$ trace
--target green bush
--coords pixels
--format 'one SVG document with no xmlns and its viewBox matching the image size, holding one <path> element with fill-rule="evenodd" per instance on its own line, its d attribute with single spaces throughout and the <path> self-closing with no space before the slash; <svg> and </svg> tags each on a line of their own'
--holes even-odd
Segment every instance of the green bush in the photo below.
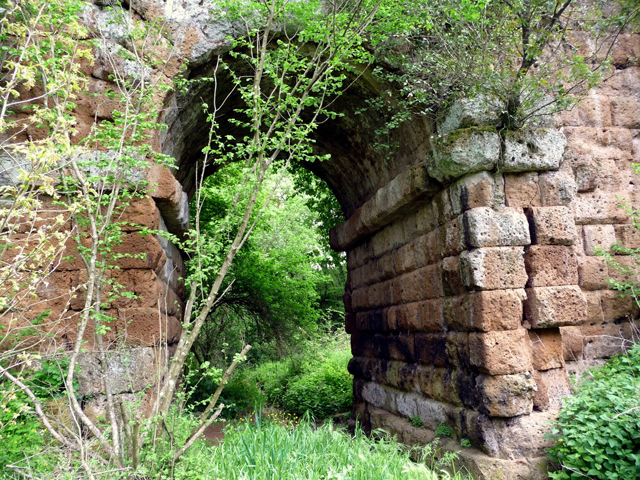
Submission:
<svg viewBox="0 0 640 480">
<path fill-rule="evenodd" d="M 575 395 L 567 399 L 552 430 L 553 446 L 550 450 L 550 457 L 562 469 L 549 474 L 555 480 L 574 480 L 587 478 L 614 480 L 631 480 L 640 479 L 640 345 L 636 345 L 625 355 L 613 357 L 602 368 L 593 370 L 590 378 L 581 385 Z"/>
<path fill-rule="evenodd" d="M 310 365 L 308 371 L 297 376 L 290 380 L 282 399 L 282 406 L 288 411 L 301 415 L 308 412 L 317 419 L 324 419 L 336 413 L 348 411 L 353 406 L 352 387 L 353 380 L 347 369 L 347 365 L 351 356 L 349 350 L 335 350 L 330 352 L 325 359 L 318 360 Z"/>
</svg>

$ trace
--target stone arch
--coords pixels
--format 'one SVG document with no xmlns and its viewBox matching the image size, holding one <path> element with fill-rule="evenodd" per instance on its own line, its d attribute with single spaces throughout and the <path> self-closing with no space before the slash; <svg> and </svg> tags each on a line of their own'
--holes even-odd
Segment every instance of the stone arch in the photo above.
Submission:
<svg viewBox="0 0 640 480">
<path fill-rule="evenodd" d="M 345 118 L 318 131 L 318 145 L 333 158 L 311 168 L 333 188 L 348 218 L 332 232 L 332 246 L 347 252 L 348 276 L 345 295 L 346 329 L 352 336 L 355 413 L 366 426 L 386 428 L 407 443 L 429 443 L 440 423 L 448 425 L 455 439 L 468 438 L 476 449 L 464 451 L 464 460 L 479 477 L 493 478 L 502 470 L 505 478 L 543 478 L 544 431 L 569 388 L 567 374 L 597 363 L 618 351 L 637 323 L 637 306 L 608 289 L 606 279 L 614 274 L 593 255 L 595 246 L 607 248 L 616 240 L 630 247 L 640 247 L 640 237 L 618 205 L 618 196 L 640 205 L 631 165 L 640 156 L 640 69 L 626 60 L 640 55 L 638 36 L 624 36 L 614 54 L 615 74 L 573 111 L 557 116 L 554 125 L 500 136 L 487 118 L 475 115 L 472 103 L 462 101 L 436 126 L 415 122 L 397 132 L 401 150 L 389 159 L 376 155 L 371 148 L 372 122 L 355 118 L 349 109 L 375 88 L 364 81 L 344 98 Z M 139 238 L 131 231 L 121 249 L 148 253 L 147 260 L 129 259 L 122 266 L 122 282 L 141 297 L 117 310 L 130 346 L 152 346 L 160 334 L 153 314 L 160 298 L 167 324 L 162 336 L 170 344 L 180 330 L 183 263 L 177 248 L 160 238 Z M 152 195 L 130 208 L 130 221 L 179 233 L 188 225 L 189 163 L 194 161 L 202 119 L 192 115 L 200 92 L 167 98 L 164 119 L 170 129 L 155 140 L 155 147 L 176 157 L 182 168 L 176 173 L 155 167 L 147 177 L 158 185 Z M 231 26 L 218 24 L 194 1 L 177 4 L 142 0 L 133 4 L 142 19 L 165 17 L 182 58 L 192 63 L 192 75 L 205 75 L 212 57 L 224 50 L 224 39 Z M 99 64 L 93 68 L 90 87 L 99 93 L 103 88 Z M 77 103 L 90 119 L 99 106 L 86 97 Z M 93 5 L 87 9 L 87 22 L 100 23 L 104 11 Z M 406 419 L 418 415 L 428 430 L 415 429 Z M 80 271 L 71 269 L 58 276 L 68 286 L 70 276 Z"/>
</svg>

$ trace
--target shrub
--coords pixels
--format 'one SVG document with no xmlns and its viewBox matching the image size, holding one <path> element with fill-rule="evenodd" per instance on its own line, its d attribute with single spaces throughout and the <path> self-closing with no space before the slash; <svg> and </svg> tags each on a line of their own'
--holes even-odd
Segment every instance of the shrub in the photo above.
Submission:
<svg viewBox="0 0 640 480">
<path fill-rule="evenodd" d="M 575 395 L 567 399 L 559 415 L 551 434 L 554 444 L 550 451 L 550 458 L 559 465 L 562 469 L 549 474 L 555 480 L 576 480 L 585 478 L 615 480 L 629 480 L 640 479 L 640 345 L 635 345 L 627 354 L 613 357 L 602 368 L 591 371 L 591 377 L 582 384 Z"/>
<path fill-rule="evenodd" d="M 324 419 L 334 414 L 349 410 L 353 405 L 352 388 L 352 378 L 346 368 L 351 355 L 348 350 L 335 350 L 328 353 L 327 357 L 312 363 L 307 371 L 290 380 L 281 401 L 283 407 L 288 411 L 301 415 L 308 412 L 317 419 Z"/>
</svg>

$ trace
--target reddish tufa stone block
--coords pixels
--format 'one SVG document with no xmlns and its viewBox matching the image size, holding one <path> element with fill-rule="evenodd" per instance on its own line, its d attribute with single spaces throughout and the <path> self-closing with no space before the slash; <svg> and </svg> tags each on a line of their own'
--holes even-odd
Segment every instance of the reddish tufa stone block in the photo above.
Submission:
<svg viewBox="0 0 640 480">
<path fill-rule="evenodd" d="M 470 364 L 478 371 L 490 375 L 503 375 L 519 373 L 530 371 L 532 367 L 529 351 L 528 338 L 526 330 L 522 328 L 515 330 L 481 333 L 469 333 Z"/>
<path fill-rule="evenodd" d="M 598 191 L 591 193 L 581 194 L 576 197 L 570 206 L 573 210 L 576 224 L 583 224 L 587 225 L 594 224 L 622 224 L 628 222 L 628 214 L 619 206 L 620 202 L 620 193 L 612 193 Z"/>
<path fill-rule="evenodd" d="M 548 245 L 573 245 L 578 239 L 572 212 L 568 207 L 562 206 L 552 206 L 548 207 L 536 207 L 527 209 L 526 213 L 531 227 L 533 244 Z"/>
<path fill-rule="evenodd" d="M 472 290 L 491 290 L 523 288 L 528 280 L 523 257 L 524 249 L 520 247 L 491 247 L 487 248 L 480 248 L 470 251 L 463 252 L 460 256 L 460 267 L 465 287 Z"/>
<path fill-rule="evenodd" d="M 142 198 L 136 197 L 130 200 L 129 204 L 115 221 L 125 223 L 128 225 L 123 225 L 122 230 L 128 232 L 136 231 L 144 227 L 155 230 L 159 228 L 160 224 L 160 212 L 157 207 L 155 202 L 149 195 Z"/>
<path fill-rule="evenodd" d="M 446 348 L 447 336 L 445 333 L 417 333 L 415 336 L 415 358 L 420 364 L 433 365 L 437 367 L 445 367 L 448 365 L 448 361 Z"/>
<path fill-rule="evenodd" d="M 597 251 L 609 252 L 611 250 L 611 246 L 616 242 L 616 237 L 615 230 L 613 225 L 585 225 L 582 227 L 583 233 L 585 254 L 589 256 L 595 256 Z"/>
<path fill-rule="evenodd" d="M 539 371 L 547 370 L 557 368 L 564 366 L 564 359 L 561 334 L 559 328 L 552 328 L 550 329 L 536 329 L 528 331 L 532 355 L 532 360 L 533 368 Z"/>
<path fill-rule="evenodd" d="M 602 323 L 604 320 L 604 315 L 602 306 L 601 295 L 601 291 L 594 291 L 592 292 L 583 292 L 587 301 L 587 317 L 584 323 Z"/>
<path fill-rule="evenodd" d="M 609 322 L 622 319 L 638 318 L 639 310 L 637 303 L 629 294 L 622 298 L 619 291 L 612 290 L 600 291 L 604 321 Z"/>
<path fill-rule="evenodd" d="M 535 379 L 528 373 L 523 374 L 501 375 L 494 376 L 480 375 L 477 379 L 477 387 L 481 394 L 481 398 L 480 411 L 492 417 L 513 417 L 521 415 L 529 415 L 533 410 L 534 404 L 533 400 L 537 389 Z"/>
<path fill-rule="evenodd" d="M 569 396 L 571 393 L 570 385 L 565 370 L 560 368 L 543 371 L 535 371 L 533 375 L 536 383 L 537 390 L 533 400 L 534 408 L 539 411 L 545 411 L 551 409 L 558 410 L 562 405 L 562 399 Z"/>
<path fill-rule="evenodd" d="M 459 266 L 459 258 L 454 256 L 444 258 L 441 265 L 443 278 L 442 281 L 445 295 L 457 295 L 465 293 L 466 290 L 464 286 Z"/>
<path fill-rule="evenodd" d="M 408 303 L 423 300 L 442 297 L 443 293 L 440 269 L 439 265 L 430 265 L 400 277 L 402 285 L 402 303 Z"/>
<path fill-rule="evenodd" d="M 424 301 L 418 303 L 419 326 L 419 330 L 427 332 L 433 332 L 444 331 L 443 299 L 432 299 Z"/>
<path fill-rule="evenodd" d="M 583 359 L 583 335 L 580 327 L 576 326 L 570 326 L 568 327 L 559 327 L 560 335 L 561 333 L 563 356 L 565 361 L 575 361 Z"/>
<path fill-rule="evenodd" d="M 584 290 L 591 291 L 604 289 L 608 287 L 608 267 L 603 258 L 591 256 L 578 257 L 578 267 L 579 285 Z"/>
<path fill-rule="evenodd" d="M 633 225 L 616 225 L 614 226 L 616 238 L 616 243 L 622 247 L 626 249 L 640 249 L 640 230 Z M 616 251 L 618 255 L 627 253 Z"/>
<path fill-rule="evenodd" d="M 526 286 L 529 287 L 567 285 L 573 285 L 578 284 L 578 259 L 574 249 L 571 247 L 548 245 L 550 246 L 534 245 L 527 249 L 525 253 L 525 264 L 529 279 Z"/>
<path fill-rule="evenodd" d="M 587 303 L 585 297 L 578 286 L 552 286 L 550 287 L 536 287 L 527 289 L 527 300 L 525 304 L 525 319 L 532 328 L 545 328 L 574 325 L 578 325 L 585 321 L 587 316 Z"/>
<path fill-rule="evenodd" d="M 448 222 L 437 230 L 438 234 L 437 243 L 438 252 L 441 258 L 458 255 L 465 249 L 463 228 L 462 223 L 462 216 L 459 216 Z"/>
<path fill-rule="evenodd" d="M 538 172 L 528 172 L 520 174 L 504 174 L 505 189 L 506 205 L 513 208 L 524 208 L 542 205 L 540 194 L 540 190 L 538 182 Z"/>
<path fill-rule="evenodd" d="M 445 317 L 448 328 L 463 331 L 481 331 L 485 332 L 517 329 L 521 327 L 523 308 L 522 302 L 526 297 L 525 291 L 521 289 L 515 290 L 501 290 L 476 292 L 445 299 Z"/>
</svg>

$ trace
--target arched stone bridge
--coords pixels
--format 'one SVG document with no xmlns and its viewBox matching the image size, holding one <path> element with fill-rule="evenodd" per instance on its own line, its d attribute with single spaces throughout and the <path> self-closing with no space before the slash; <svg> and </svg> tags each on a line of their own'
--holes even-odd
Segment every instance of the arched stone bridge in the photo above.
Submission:
<svg viewBox="0 0 640 480">
<path fill-rule="evenodd" d="M 375 88 L 363 80 L 343 100 L 344 118 L 320 128 L 317 146 L 333 157 L 311 168 L 332 187 L 348 219 L 331 233 L 332 247 L 347 252 L 348 278 L 345 290 L 346 330 L 351 335 L 353 358 L 348 368 L 354 376 L 355 412 L 367 427 L 385 428 L 407 443 L 427 443 L 441 423 L 450 426 L 454 439 L 468 438 L 476 448 L 464 451 L 465 462 L 487 478 L 541 478 L 547 426 L 570 389 L 568 375 L 598 363 L 619 351 L 632 332 L 638 313 L 633 301 L 608 289 L 607 278 L 617 276 L 593 253 L 616 242 L 640 248 L 640 236 L 618 204 L 620 197 L 640 207 L 639 191 L 631 163 L 640 161 L 640 69 L 628 59 L 640 57 L 640 38 L 622 35 L 614 52 L 612 76 L 573 110 L 556 117 L 550 126 L 498 136 L 490 117 L 476 116 L 473 102 L 461 102 L 436 126 L 419 121 L 403 127 L 395 138 L 401 146 L 390 159 L 376 153 L 372 145 L 377 119 L 352 112 Z M 187 95 L 167 97 L 163 118 L 169 129 L 154 140 L 156 149 L 175 157 L 180 168 L 176 173 L 155 166 L 147 177 L 158 185 L 153 195 L 132 205 L 127 215 L 131 221 L 180 233 L 188 224 L 187 200 L 194 187 L 193 173 L 208 129 L 199 105 L 211 92 L 205 84 Z M 118 280 L 140 297 L 118 305 L 119 331 L 131 346 L 152 346 L 159 336 L 157 305 L 160 297 L 169 343 L 175 341 L 180 329 L 180 302 L 184 294 L 182 258 L 175 247 L 161 239 L 129 233 L 121 249 L 147 253 L 147 259 L 124 259 Z M 213 18 L 195 0 L 178 3 L 143 0 L 131 3 L 138 17 L 149 20 L 164 16 L 179 52 L 165 73 L 175 76 L 180 60 L 189 61 L 191 78 L 207 75 L 213 56 L 223 51 L 229 26 Z M 96 118 L 109 118 L 113 106 L 105 95 L 111 66 L 102 61 L 98 49 L 96 65 L 85 67 L 91 77 L 90 91 L 99 95 L 80 99 L 76 111 L 82 136 Z M 96 3 L 87 8 L 86 23 L 103 32 L 103 48 L 119 44 L 118 31 L 108 23 L 109 13 Z M 66 288 L 80 279 L 79 266 L 69 265 L 52 277 Z M 417 414 L 428 429 L 416 429 L 406 420 Z"/>
</svg>

